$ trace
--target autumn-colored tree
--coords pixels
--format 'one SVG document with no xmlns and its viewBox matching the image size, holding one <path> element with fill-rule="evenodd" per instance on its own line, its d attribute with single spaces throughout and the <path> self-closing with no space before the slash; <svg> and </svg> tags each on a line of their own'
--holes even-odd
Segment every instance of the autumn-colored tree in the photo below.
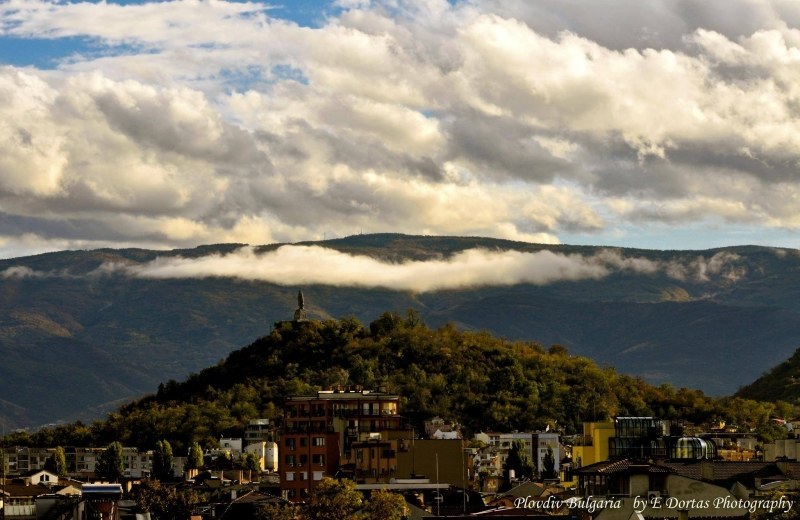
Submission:
<svg viewBox="0 0 800 520">
<path fill-rule="evenodd" d="M 405 500 L 401 495 L 384 490 L 372 493 L 364 508 L 364 512 L 366 520 L 401 520 L 406 515 L 407 509 Z"/>
<path fill-rule="evenodd" d="M 256 453 L 248 452 L 243 455 L 242 460 L 242 465 L 245 470 L 256 471 L 260 471 L 261 467 L 261 463 L 260 459 Z"/>
<path fill-rule="evenodd" d="M 204 460 L 203 451 L 199 443 L 195 442 L 191 445 L 189 451 L 187 465 L 188 469 L 198 469 L 204 466 Z"/>
<path fill-rule="evenodd" d="M 179 490 L 174 487 L 165 485 L 156 480 L 145 481 L 134 489 L 133 495 L 138 511 L 142 513 L 149 512 L 160 520 L 184 520 L 190 516 L 194 507 L 200 500 L 195 492 L 188 490 Z"/>
<path fill-rule="evenodd" d="M 56 447 L 54 452 L 45 462 L 45 469 L 61 478 L 66 477 L 68 471 L 65 453 L 63 447 L 59 446 Z"/>
<path fill-rule="evenodd" d="M 304 516 L 300 516 L 297 506 L 286 504 L 268 504 L 260 506 L 256 509 L 255 516 L 255 520 L 304 520 Z"/>
<path fill-rule="evenodd" d="M 356 490 L 354 482 L 349 480 L 338 481 L 327 477 L 317 483 L 316 487 L 312 491 L 306 510 L 308 520 L 353 520 L 358 518 L 357 513 L 362 505 L 362 498 L 360 493 Z"/>
</svg>

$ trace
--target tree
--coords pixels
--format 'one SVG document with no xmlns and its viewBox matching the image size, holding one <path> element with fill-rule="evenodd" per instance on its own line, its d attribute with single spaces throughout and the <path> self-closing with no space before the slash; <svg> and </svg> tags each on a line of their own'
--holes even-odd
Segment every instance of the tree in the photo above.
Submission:
<svg viewBox="0 0 800 520">
<path fill-rule="evenodd" d="M 244 469 L 252 471 L 261 471 L 261 461 L 257 454 L 252 452 L 249 452 L 243 455 L 242 464 Z"/>
<path fill-rule="evenodd" d="M 62 447 L 58 446 L 53 454 L 45 462 L 45 469 L 57 475 L 62 478 L 67 476 L 67 466 L 65 453 Z"/>
<path fill-rule="evenodd" d="M 153 453 L 153 477 L 159 480 L 170 480 L 173 476 L 173 454 L 171 446 L 169 442 L 165 440 L 156 442 L 156 447 Z"/>
<path fill-rule="evenodd" d="M 143 481 L 133 492 L 133 495 L 138 511 L 142 513 L 149 512 L 160 520 L 183 520 L 190 517 L 194 506 L 200 501 L 198 495 L 190 490 L 178 490 L 174 487 L 166 486 L 159 481 Z"/>
<path fill-rule="evenodd" d="M 401 495 L 384 490 L 381 490 L 377 492 L 373 492 L 366 504 L 364 511 L 366 520 L 400 520 L 405 516 L 407 509 L 405 500 Z"/>
<path fill-rule="evenodd" d="M 187 465 L 188 469 L 198 469 L 204 466 L 204 461 L 203 452 L 199 443 L 195 442 L 190 446 L 188 458 Z"/>
<path fill-rule="evenodd" d="M 339 481 L 326 477 L 320 481 L 312 491 L 308 505 L 307 510 L 309 520 L 352 520 L 357 518 L 356 512 L 361 508 L 362 502 L 361 494 L 356 490 L 354 481 L 346 480 Z"/>
<path fill-rule="evenodd" d="M 547 449 L 542 461 L 543 466 L 541 475 L 543 479 L 552 479 L 556 477 L 555 466 L 555 459 L 554 452 L 551 446 L 548 444 Z"/>
<path fill-rule="evenodd" d="M 788 431 L 784 426 L 770 423 L 768 423 L 759 427 L 756 431 L 757 436 L 765 442 L 767 443 L 775 441 L 777 439 L 784 439 L 788 437 Z"/>
<path fill-rule="evenodd" d="M 266 504 L 257 507 L 254 518 L 257 520 L 296 520 L 299 518 L 297 508 L 296 506 L 288 504 Z"/>
<path fill-rule="evenodd" d="M 504 488 L 509 490 L 512 484 L 511 479 L 511 471 L 513 470 L 515 479 L 530 479 L 533 475 L 533 467 L 527 454 L 524 441 L 521 439 L 516 439 L 512 444 L 508 456 L 504 465 L 504 471 L 505 481 Z"/>
<path fill-rule="evenodd" d="M 99 478 L 113 482 L 117 482 L 121 480 L 124 475 L 124 470 L 123 447 L 119 442 L 112 442 L 100 456 L 96 465 L 95 472 Z"/>
</svg>

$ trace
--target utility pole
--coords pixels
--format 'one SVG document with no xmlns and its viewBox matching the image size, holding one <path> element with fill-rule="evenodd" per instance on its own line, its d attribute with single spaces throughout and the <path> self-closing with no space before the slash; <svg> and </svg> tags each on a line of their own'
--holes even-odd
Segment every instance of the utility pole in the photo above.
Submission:
<svg viewBox="0 0 800 520">
<path fill-rule="evenodd" d="M 440 508 L 441 502 L 443 498 L 440 491 L 439 486 L 439 470 L 438 455 L 438 451 L 435 455 L 436 469 L 436 480 L 437 488 L 436 486 L 437 502 L 437 516 L 440 516 Z"/>
<path fill-rule="evenodd" d="M 462 471 L 463 501 L 463 512 L 466 516 L 467 487 L 466 478 L 466 472 L 465 451 L 464 442 L 462 438 L 461 443 L 461 459 Z"/>
<path fill-rule="evenodd" d="M 5 489 L 6 476 L 5 469 L 6 465 L 5 456 L 5 419 L 3 419 L 2 425 L 2 429 L 0 432 L 0 466 L 2 466 L 2 470 L 0 483 L 2 487 L 0 487 L 0 498 L 2 501 L 3 506 L 0 510 L 0 520 L 5 520 L 6 516 L 6 505 L 7 503 Z"/>
</svg>

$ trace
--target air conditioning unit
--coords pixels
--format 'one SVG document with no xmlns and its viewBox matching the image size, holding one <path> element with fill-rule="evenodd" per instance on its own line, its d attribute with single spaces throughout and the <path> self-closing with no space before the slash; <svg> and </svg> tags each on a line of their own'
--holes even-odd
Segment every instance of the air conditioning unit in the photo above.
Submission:
<svg viewBox="0 0 800 520">
<path fill-rule="evenodd" d="M 660 491 L 648 491 L 648 499 L 650 499 L 654 497 L 660 497 L 661 495 Z"/>
</svg>

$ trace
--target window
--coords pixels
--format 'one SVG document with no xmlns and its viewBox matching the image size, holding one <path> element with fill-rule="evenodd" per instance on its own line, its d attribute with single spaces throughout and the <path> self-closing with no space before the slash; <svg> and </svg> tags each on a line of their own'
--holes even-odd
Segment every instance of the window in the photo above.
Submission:
<svg viewBox="0 0 800 520">
<path fill-rule="evenodd" d="M 313 440 L 313 446 L 325 446 L 325 437 L 314 437 Z"/>
<path fill-rule="evenodd" d="M 322 480 L 324 473 L 325 472 L 319 471 L 314 471 L 313 474 L 313 480 L 317 481 Z"/>
<path fill-rule="evenodd" d="M 307 465 L 308 461 L 308 459 L 307 455 L 303 455 L 305 454 L 301 455 L 299 461 L 300 461 L 300 465 Z"/>
<path fill-rule="evenodd" d="M 316 454 L 312 456 L 312 461 L 313 465 L 325 466 L 325 455 L 321 454 Z"/>
<path fill-rule="evenodd" d="M 295 439 L 293 438 L 286 438 L 285 441 L 285 445 L 288 450 L 294 450 L 295 448 Z"/>
<path fill-rule="evenodd" d="M 306 447 L 308 441 L 306 437 L 302 437 L 298 440 L 300 440 L 300 447 Z"/>
<path fill-rule="evenodd" d="M 294 465 L 295 461 L 295 456 L 293 455 L 286 455 L 285 457 L 285 461 L 286 465 L 290 466 L 290 467 Z"/>
<path fill-rule="evenodd" d="M 286 475 L 286 481 L 294 481 L 294 477 L 295 473 L 293 472 L 287 472 Z"/>
<path fill-rule="evenodd" d="M 305 481 L 308 480 L 308 473 L 306 472 L 300 472 L 300 479 L 301 481 Z"/>
</svg>

